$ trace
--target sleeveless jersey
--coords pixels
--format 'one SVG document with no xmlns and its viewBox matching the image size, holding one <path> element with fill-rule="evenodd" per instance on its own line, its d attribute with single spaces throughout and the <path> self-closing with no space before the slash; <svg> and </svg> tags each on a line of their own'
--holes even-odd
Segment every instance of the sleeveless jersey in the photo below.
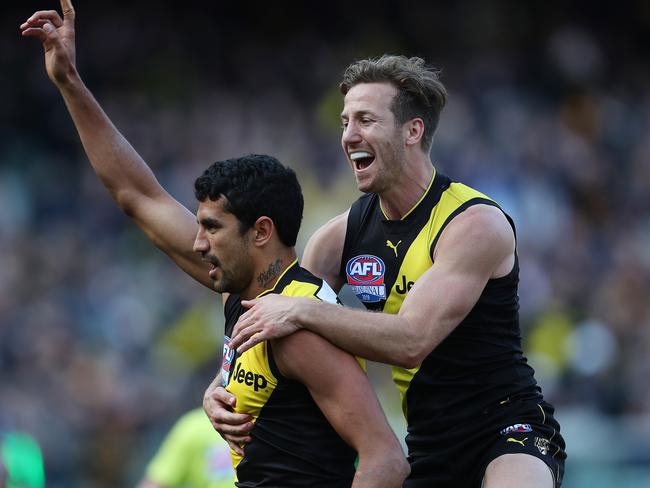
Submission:
<svg viewBox="0 0 650 488">
<path fill-rule="evenodd" d="M 232 331 L 240 315 L 246 311 L 239 296 L 230 295 L 224 307 L 226 321 L 224 343 L 224 354 L 221 372 L 223 386 L 237 398 L 236 411 L 251 414 L 255 425 L 251 433 L 252 441 L 246 445 L 244 458 L 231 451 L 231 457 L 237 473 L 237 487 L 350 487 L 354 476 L 356 452 L 341 439 L 312 398 L 308 389 L 301 383 L 283 376 L 275 363 L 271 343 L 266 340 L 240 355 L 228 347 Z M 336 294 L 326 283 L 312 275 L 294 262 L 278 280 L 273 288 L 264 292 L 259 296 L 274 293 L 290 296 L 305 296 L 333 303 L 337 302 Z"/>
<path fill-rule="evenodd" d="M 478 301 L 464 320 L 415 369 L 393 367 L 393 378 L 399 390 L 408 426 L 407 444 L 411 455 L 430 452 L 435 443 L 447 438 L 441 434 L 457 427 L 481 410 L 512 395 L 541 397 L 533 373 L 522 353 L 518 314 L 518 262 L 516 256 L 512 272 L 501 278 L 489 280 Z M 413 284 L 432 264 L 433 251 L 442 232 L 452 219 L 471 206 L 479 204 L 498 206 L 494 201 L 472 188 L 435 173 L 424 195 L 401 220 L 385 219 L 377 194 L 367 194 L 359 198 L 350 209 L 340 272 L 357 296 L 368 309 L 396 314 Z M 514 229 L 513 221 L 506 215 Z"/>
</svg>

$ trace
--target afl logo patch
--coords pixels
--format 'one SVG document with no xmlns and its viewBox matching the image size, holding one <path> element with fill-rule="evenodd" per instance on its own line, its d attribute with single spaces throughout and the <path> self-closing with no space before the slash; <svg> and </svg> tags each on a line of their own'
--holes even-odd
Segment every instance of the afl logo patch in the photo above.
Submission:
<svg viewBox="0 0 650 488">
<path fill-rule="evenodd" d="M 235 349 L 231 348 L 231 340 L 228 336 L 224 335 L 223 346 L 223 351 L 221 371 L 221 386 L 226 387 L 228 384 L 230 374 L 233 361 L 235 354 Z"/>
<path fill-rule="evenodd" d="M 362 302 L 369 303 L 377 302 L 386 299 L 386 288 L 384 282 L 384 277 L 385 269 L 384 262 L 379 258 L 372 255 L 360 255 L 349 260 L 346 266 L 347 281 L 353 291 Z"/>
</svg>

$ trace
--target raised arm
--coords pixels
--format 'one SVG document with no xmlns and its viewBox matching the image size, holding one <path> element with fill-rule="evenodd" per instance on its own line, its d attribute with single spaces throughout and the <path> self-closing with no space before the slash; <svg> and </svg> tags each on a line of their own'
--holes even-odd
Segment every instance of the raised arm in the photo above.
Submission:
<svg viewBox="0 0 650 488">
<path fill-rule="evenodd" d="M 54 11 L 38 11 L 20 26 L 23 37 L 34 37 L 40 40 L 44 48 L 46 69 L 49 77 L 59 90 L 76 127 L 85 151 L 95 172 L 122 210 L 135 221 L 153 243 L 167 254 L 185 271 L 206 286 L 211 287 L 207 265 L 201 261 L 200 255 L 191 251 L 197 228 L 195 217 L 192 213 L 167 193 L 157 180 L 151 170 L 129 143 L 115 127 L 82 81 L 76 69 L 75 52 L 74 10 L 69 0 L 61 0 L 63 19 Z"/>
<path fill-rule="evenodd" d="M 240 352 L 263 340 L 278 337 L 302 328 L 315 332 L 347 351 L 365 358 L 406 367 L 415 367 L 459 324 L 475 305 L 489 279 L 506 275 L 513 268 L 515 242 L 513 232 L 502 212 L 493 206 L 477 205 L 468 209 L 453 220 L 443 233 L 436 247 L 433 265 L 417 280 L 405 299 L 398 314 L 376 313 L 335 306 L 301 298 L 286 297 L 274 295 L 242 303 L 252 308 L 242 315 L 233 332 L 233 344 Z"/>
<path fill-rule="evenodd" d="M 365 374 L 357 362 L 352 356 L 337 348 L 321 337 L 308 331 L 300 331 L 285 338 L 273 341 L 274 358 L 280 370 L 285 376 L 298 380 L 308 388 L 314 400 L 335 430 L 360 456 L 352 488 L 382 488 L 401 487 L 403 481 L 410 471 L 400 445 L 390 427 Z"/>
</svg>

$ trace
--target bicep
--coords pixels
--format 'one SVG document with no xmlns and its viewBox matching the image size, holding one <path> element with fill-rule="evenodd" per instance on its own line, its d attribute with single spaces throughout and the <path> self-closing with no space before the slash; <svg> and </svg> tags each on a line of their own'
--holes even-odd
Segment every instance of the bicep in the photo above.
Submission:
<svg viewBox="0 0 650 488">
<path fill-rule="evenodd" d="M 273 346 L 276 362 L 284 374 L 301 382 L 308 388 L 315 402 L 339 435 L 352 447 L 359 451 L 364 440 L 371 437 L 377 442 L 391 442 L 394 437 L 367 377 L 354 357 L 336 347 L 321 337 L 309 331 L 302 330 L 285 338 L 275 341 Z"/>
<path fill-rule="evenodd" d="M 514 240 L 510 227 L 504 227 L 500 221 L 503 217 L 494 213 L 492 208 L 480 208 L 461 217 L 450 225 L 441 238 L 435 253 L 435 262 L 415 283 L 409 292 L 398 314 L 414 327 L 419 328 L 418 333 L 427 340 L 427 345 L 432 349 L 464 319 L 478 301 L 490 278 L 507 263 L 513 263 L 514 251 Z"/>
<path fill-rule="evenodd" d="M 153 243 L 164 252 L 184 271 L 202 284 L 211 288 L 211 281 L 208 274 L 208 265 L 201 260 L 201 256 L 192 249 L 198 226 L 195 216 L 185 207 L 163 190 L 161 192 L 154 196 L 140 196 L 130 207 L 129 215 Z"/>
</svg>

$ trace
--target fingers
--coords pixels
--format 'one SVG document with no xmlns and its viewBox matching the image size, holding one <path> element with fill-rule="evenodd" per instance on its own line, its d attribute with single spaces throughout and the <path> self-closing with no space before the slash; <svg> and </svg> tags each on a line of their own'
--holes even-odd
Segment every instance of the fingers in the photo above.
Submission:
<svg viewBox="0 0 650 488">
<path fill-rule="evenodd" d="M 250 442 L 246 440 L 253 428 L 253 422 L 247 422 L 235 424 L 236 425 L 221 422 L 211 419 L 211 421 L 216 430 L 223 436 L 231 436 L 234 438 L 236 437 L 238 442 Z"/>
<path fill-rule="evenodd" d="M 241 436 L 226 434 L 222 434 L 222 437 L 226 440 L 235 444 L 239 446 L 242 446 L 251 442 L 252 440 L 251 436 L 245 435 Z"/>
<path fill-rule="evenodd" d="M 257 302 L 257 299 L 254 299 L 250 300 L 243 300 L 241 301 L 241 305 L 249 309 L 253 307 Z"/>
<path fill-rule="evenodd" d="M 236 398 L 222 387 L 218 387 L 208 393 L 204 398 L 204 409 L 213 424 L 220 432 L 237 435 L 245 435 L 252 429 L 251 416 L 244 413 L 237 413 L 232 411 L 232 407 L 236 405 Z"/>
<path fill-rule="evenodd" d="M 75 11 L 70 0 L 61 0 L 60 2 L 65 21 L 74 21 L 75 15 Z"/>
<path fill-rule="evenodd" d="M 63 21 L 57 12 L 53 10 L 47 11 L 40 11 L 36 12 L 23 23 L 19 28 L 23 29 L 36 26 L 42 27 L 44 23 L 48 21 L 52 23 L 56 28 L 63 26 Z"/>
<path fill-rule="evenodd" d="M 231 408 L 236 406 L 236 397 L 230 393 L 224 388 L 221 386 L 217 386 L 210 394 L 215 401 L 220 402 L 231 407 Z"/>
<path fill-rule="evenodd" d="M 250 330 L 250 328 L 240 324 L 236 324 L 235 328 L 233 330 L 230 345 L 231 348 L 236 348 L 239 353 L 238 347 L 253 334 L 256 332 Z"/>
<path fill-rule="evenodd" d="M 23 37 L 35 37 L 40 40 L 44 47 L 45 51 L 49 51 L 53 46 L 60 44 L 60 38 L 55 28 L 52 23 L 48 21 L 44 21 L 41 26 L 35 26 L 24 29 L 21 33 Z"/>
<path fill-rule="evenodd" d="M 41 43 L 45 43 L 47 40 L 47 33 L 43 29 L 39 27 L 40 28 L 29 28 L 22 30 L 21 35 L 24 37 L 34 37 L 38 39 Z"/>
<path fill-rule="evenodd" d="M 244 455 L 244 450 L 237 443 L 224 438 L 228 444 L 230 448 L 240 456 L 243 457 Z"/>
<path fill-rule="evenodd" d="M 217 423 L 223 426 L 223 432 L 231 434 L 239 435 L 248 433 L 252 429 L 252 425 L 250 422 L 251 416 L 247 414 L 230 412 L 220 407 L 208 408 L 207 414 L 213 422 Z"/>
<path fill-rule="evenodd" d="M 246 341 L 241 344 L 237 349 L 238 354 L 241 354 L 250 349 L 261 342 L 265 340 L 262 333 L 258 333 Z M 242 340 L 244 338 L 242 335 Z"/>
</svg>

